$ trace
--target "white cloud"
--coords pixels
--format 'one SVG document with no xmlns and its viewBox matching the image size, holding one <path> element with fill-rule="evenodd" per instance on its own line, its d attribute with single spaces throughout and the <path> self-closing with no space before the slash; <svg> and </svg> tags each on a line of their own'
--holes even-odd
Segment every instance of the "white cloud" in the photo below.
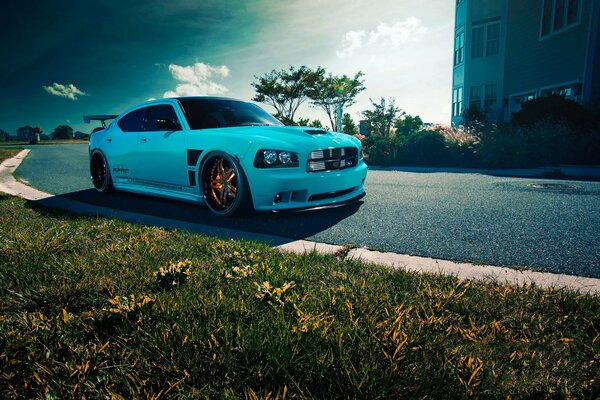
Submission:
<svg viewBox="0 0 600 400">
<path fill-rule="evenodd" d="M 228 67 L 224 65 L 218 66 L 213 66 L 199 62 L 189 66 L 181 66 L 174 64 L 169 64 L 169 70 L 174 79 L 180 82 L 175 89 L 165 92 L 163 97 L 194 96 L 195 95 L 221 95 L 229 90 L 223 85 L 214 81 L 214 79 L 223 79 L 228 77 L 230 71 Z"/>
<path fill-rule="evenodd" d="M 344 39 L 344 48 L 340 51 L 336 51 L 338 57 L 342 58 L 353 55 L 354 51 L 363 46 L 363 40 L 366 35 L 366 31 L 362 30 L 356 31 L 353 30 L 346 32 Z"/>
<path fill-rule="evenodd" d="M 353 55 L 355 51 L 364 47 L 376 45 L 383 47 L 388 47 L 397 48 L 402 44 L 407 42 L 416 40 L 419 36 L 427 32 L 428 28 L 423 26 L 420 20 L 414 17 L 409 17 L 402 21 L 398 21 L 391 26 L 381 21 L 376 29 L 368 31 L 368 41 L 364 40 L 367 33 L 365 30 L 351 31 L 346 32 L 343 42 L 343 49 L 336 52 L 339 58 L 343 58 Z"/>
<path fill-rule="evenodd" d="M 73 84 L 63 85 L 55 82 L 49 86 L 43 86 L 43 89 L 49 93 L 56 96 L 63 97 L 67 98 L 71 100 L 77 100 L 80 96 L 84 96 L 88 94 L 75 87 Z"/>
</svg>

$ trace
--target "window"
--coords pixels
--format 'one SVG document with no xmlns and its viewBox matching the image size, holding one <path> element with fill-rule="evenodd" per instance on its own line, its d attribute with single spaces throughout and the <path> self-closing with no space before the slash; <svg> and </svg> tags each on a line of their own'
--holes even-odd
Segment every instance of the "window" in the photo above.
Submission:
<svg viewBox="0 0 600 400">
<path fill-rule="evenodd" d="M 464 88 L 460 87 L 453 90 L 452 114 L 453 117 L 461 116 L 462 114 L 463 89 Z"/>
<path fill-rule="evenodd" d="M 481 86 L 471 86 L 470 90 L 469 103 L 469 109 L 472 110 L 481 110 Z"/>
<path fill-rule="evenodd" d="M 259 107 L 251 103 L 241 101 L 220 99 L 216 100 L 204 99 L 181 99 L 180 103 L 183 110 L 190 129 L 198 129 L 219 128 L 239 126 L 258 126 L 262 125 L 283 126 L 281 122 Z"/>
<path fill-rule="evenodd" d="M 144 130 L 144 126 L 146 117 L 147 108 L 141 108 L 131 112 L 127 114 L 119 120 L 118 124 L 122 131 L 127 132 L 139 132 Z"/>
<path fill-rule="evenodd" d="M 577 101 L 579 96 L 579 91 L 580 85 L 576 83 L 574 84 L 566 85 L 544 90 L 542 91 L 542 95 L 547 96 L 554 94 L 558 94 L 570 100 Z"/>
<path fill-rule="evenodd" d="M 580 12 L 581 0 L 543 0 L 541 31 L 541 36 L 543 37 L 556 32 L 559 32 L 572 26 L 578 23 L 580 18 Z"/>
<path fill-rule="evenodd" d="M 176 115 L 175 111 L 171 105 L 163 104 L 165 105 L 157 105 L 149 107 L 148 117 L 147 122 L 146 131 L 165 131 L 165 128 L 158 128 L 156 125 L 158 120 L 163 120 L 172 121 L 176 123 L 179 123 L 178 119 Z"/>
<path fill-rule="evenodd" d="M 534 92 L 530 92 L 532 93 L 528 93 L 514 96 L 511 97 L 511 111 L 513 112 L 517 112 L 521 110 L 523 103 L 536 98 L 536 93 Z"/>
<path fill-rule="evenodd" d="M 497 94 L 497 84 L 491 84 L 489 85 L 485 85 L 484 113 L 492 113 L 496 110 Z"/>
<path fill-rule="evenodd" d="M 456 34 L 455 41 L 454 61 L 454 65 L 458 65 L 462 63 L 464 60 L 464 31 L 461 31 Z"/>
<path fill-rule="evenodd" d="M 486 48 L 486 56 L 495 55 L 499 53 L 500 29 L 500 26 L 501 25 L 498 23 L 487 25 Z"/>
<path fill-rule="evenodd" d="M 479 27 L 473 28 L 472 32 L 472 36 L 471 57 L 476 58 L 483 57 L 484 49 L 484 25 Z"/>
<path fill-rule="evenodd" d="M 572 0 L 568 2 L 567 9 L 567 17 L 566 24 L 567 26 L 575 24 L 578 20 L 579 16 L 579 0 Z"/>
</svg>

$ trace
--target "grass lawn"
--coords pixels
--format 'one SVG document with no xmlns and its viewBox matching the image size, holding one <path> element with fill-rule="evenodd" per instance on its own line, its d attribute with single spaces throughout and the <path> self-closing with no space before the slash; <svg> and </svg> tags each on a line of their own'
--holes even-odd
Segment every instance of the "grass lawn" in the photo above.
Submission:
<svg viewBox="0 0 600 400">
<path fill-rule="evenodd" d="M 89 140 L 79 139 L 63 139 L 59 140 L 54 140 L 40 141 L 37 145 L 43 145 L 64 144 L 84 144 L 89 143 Z M 0 142 L 0 146 L 13 146 L 30 145 L 30 143 L 26 141 L 9 141 L 7 142 Z"/>
<path fill-rule="evenodd" d="M 5 148 L 7 149 L 0 148 L 0 163 L 6 159 L 10 158 L 14 156 L 19 153 L 23 149 L 18 147 L 16 148 Z"/>
<path fill-rule="evenodd" d="M 281 253 L 262 244 L 219 240 L 179 231 L 169 231 L 106 219 L 76 216 L 38 208 L 18 198 L 0 195 L 0 397 L 96 398 L 113 396 L 127 398 L 191 397 L 228 398 L 236 397 L 397 398 L 506 398 L 574 397 L 595 398 L 600 394 L 600 298 L 564 292 L 475 283 L 447 277 L 424 276 L 313 254 L 300 256 Z"/>
</svg>

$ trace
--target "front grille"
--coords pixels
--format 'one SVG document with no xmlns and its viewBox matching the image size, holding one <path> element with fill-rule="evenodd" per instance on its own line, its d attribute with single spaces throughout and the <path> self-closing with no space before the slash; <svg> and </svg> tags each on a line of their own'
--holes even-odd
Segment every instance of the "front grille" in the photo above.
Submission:
<svg viewBox="0 0 600 400">
<path fill-rule="evenodd" d="M 356 166 L 358 162 L 358 149 L 354 147 L 344 147 L 342 148 L 332 148 L 312 151 L 309 155 L 308 159 L 307 168 L 307 172 L 316 172 L 345 169 Z"/>
</svg>

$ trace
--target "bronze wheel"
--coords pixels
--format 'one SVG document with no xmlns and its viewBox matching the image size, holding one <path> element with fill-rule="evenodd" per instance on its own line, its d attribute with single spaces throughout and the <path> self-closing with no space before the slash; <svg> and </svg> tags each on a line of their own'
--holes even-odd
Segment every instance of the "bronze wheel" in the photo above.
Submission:
<svg viewBox="0 0 600 400">
<path fill-rule="evenodd" d="M 244 176 L 238 163 L 228 155 L 223 153 L 216 153 L 206 161 L 202 169 L 202 186 L 206 203 L 212 212 L 220 216 L 228 216 L 237 212 L 244 203 L 246 192 Z"/>
<path fill-rule="evenodd" d="M 90 164 L 90 168 L 91 178 L 94 186 L 96 190 L 102 193 L 108 192 L 112 187 L 111 179 L 106 160 L 102 153 L 98 152 L 94 152 L 91 159 Z"/>
</svg>

